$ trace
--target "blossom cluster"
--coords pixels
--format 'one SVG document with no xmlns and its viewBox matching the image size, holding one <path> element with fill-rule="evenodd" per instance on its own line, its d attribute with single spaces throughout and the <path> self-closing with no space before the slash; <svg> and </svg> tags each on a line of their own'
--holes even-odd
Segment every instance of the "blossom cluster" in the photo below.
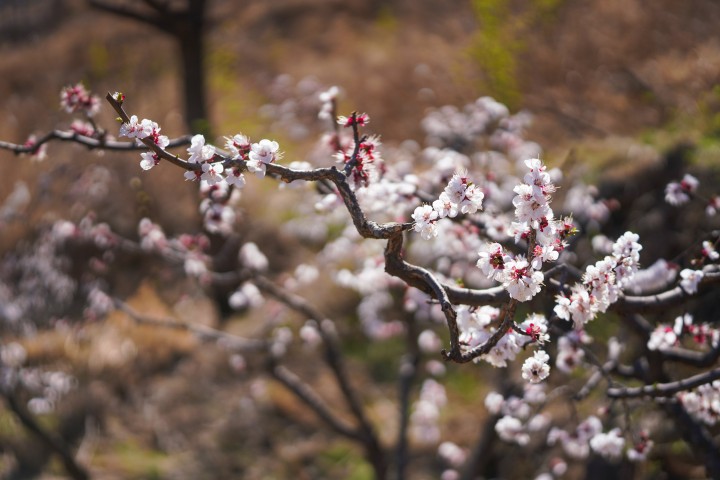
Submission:
<svg viewBox="0 0 720 480">
<path fill-rule="evenodd" d="M 695 193 L 699 185 L 699 182 L 697 178 L 689 174 L 685 174 L 682 180 L 678 182 L 672 182 L 667 185 L 665 191 L 665 200 L 670 204 L 676 206 L 687 203 L 690 199 L 691 195 Z"/>
<path fill-rule="evenodd" d="M 410 434 L 419 442 L 430 444 L 436 444 L 440 438 L 440 434 L 439 423 L 441 410 L 447 403 L 447 398 L 445 389 L 443 385 L 433 379 L 427 379 L 423 382 L 418 400 L 415 403 L 410 419 Z"/>
<path fill-rule="evenodd" d="M 708 425 L 715 425 L 720 418 L 720 381 L 716 380 L 708 384 L 702 385 L 691 391 L 681 392 L 676 395 L 677 398 L 688 413 L 699 420 Z"/>
<path fill-rule="evenodd" d="M 479 258 L 476 265 L 487 278 L 501 282 L 512 298 L 523 302 L 529 300 L 540 291 L 544 277 L 541 270 L 543 263 L 557 260 L 566 246 L 566 238 L 575 231 L 571 219 L 554 220 L 554 215 L 550 205 L 551 195 L 556 189 L 546 168 L 539 159 L 529 159 L 524 162 L 529 171 L 524 177 L 524 182 L 514 187 L 515 196 L 512 201 L 515 211 L 516 220 L 511 226 L 516 241 L 525 240 L 530 242 L 529 259 L 521 255 L 513 256 L 498 242 L 490 242 L 478 251 Z"/>
<path fill-rule="evenodd" d="M 720 343 L 720 330 L 706 323 L 700 324 L 695 324 L 692 314 L 687 313 L 675 318 L 673 326 L 662 324 L 658 325 L 651 334 L 647 344 L 648 349 L 653 350 L 667 350 L 679 345 L 683 338 L 691 338 L 697 346 L 706 346 L 710 348 L 717 348 Z"/>
<path fill-rule="evenodd" d="M 501 439 L 508 442 L 523 446 L 529 444 L 532 433 L 544 431 L 548 427 L 550 418 L 545 415 L 536 412 L 538 406 L 544 403 L 547 397 L 543 385 L 527 384 L 522 397 L 512 395 L 505 397 L 499 393 L 492 391 L 485 397 L 485 406 L 490 414 L 501 416 L 495 425 L 495 429 Z"/>
<path fill-rule="evenodd" d="M 223 183 L 241 188 L 245 185 L 246 181 L 242 172 L 242 165 L 262 179 L 265 175 L 267 165 L 273 163 L 281 157 L 279 150 L 279 144 L 275 141 L 264 139 L 257 143 L 251 143 L 246 136 L 239 134 L 226 138 L 226 146 L 231 155 L 227 159 L 213 145 L 207 144 L 204 135 L 198 134 L 191 138 L 191 145 L 187 149 L 188 156 L 187 163 L 192 167 L 183 174 L 187 180 L 200 180 L 207 186 L 211 187 Z M 169 144 L 169 138 L 159 134 L 160 128 L 157 123 L 147 119 L 138 122 L 137 116 L 133 115 L 128 122 L 123 123 L 120 127 L 120 135 L 125 137 L 143 139 L 149 137 L 159 149 L 164 150 Z M 141 154 L 142 160 L 140 164 L 144 170 L 149 170 L 160 162 L 160 157 L 156 151 L 151 151 Z M 242 161 L 240 162 L 230 162 L 230 166 L 226 171 L 225 161 Z"/>
<path fill-rule="evenodd" d="M 612 255 L 608 255 L 603 259 L 587 267 L 582 279 L 582 283 L 577 283 L 572 286 L 570 296 L 562 293 L 556 297 L 557 303 L 553 310 L 560 318 L 573 321 L 576 328 L 580 329 L 587 323 L 596 317 L 597 313 L 603 313 L 618 299 L 623 287 L 628 284 L 639 268 L 639 253 L 642 247 L 638 242 L 639 236 L 631 232 L 626 232 L 613 244 Z"/>
<path fill-rule="evenodd" d="M 462 171 L 454 174 L 439 197 L 432 205 L 422 205 L 417 207 L 412 214 L 414 222 L 414 230 L 421 234 L 422 238 L 427 239 L 437 236 L 437 221 L 444 218 L 455 218 L 459 213 L 466 214 L 473 214 L 482 208 L 482 202 L 485 195 L 483 191 L 469 180 L 467 173 Z"/>
<path fill-rule="evenodd" d="M 169 144 L 169 138 L 159 133 L 161 129 L 157 123 L 147 119 L 139 121 L 137 116 L 133 115 L 128 122 L 121 124 L 119 132 L 120 136 L 139 139 L 150 138 L 157 147 L 164 150 Z M 141 154 L 141 160 L 140 165 L 143 170 L 149 170 L 160 163 L 160 159 L 157 153 L 153 151 L 149 151 Z"/>
<path fill-rule="evenodd" d="M 74 377 L 61 371 L 46 371 L 26 365 L 28 357 L 25 347 L 17 342 L 0 343 L 0 392 L 10 392 L 21 389 L 29 393 L 31 397 L 27 402 L 27 407 L 33 414 L 40 415 L 52 412 L 60 399 L 76 387 L 77 381 Z"/>
<path fill-rule="evenodd" d="M 674 181 L 667 184 L 665 190 L 665 200 L 669 205 L 678 206 L 688 203 L 692 198 L 701 198 L 697 193 L 700 183 L 696 177 L 690 174 L 685 174 L 680 181 Z M 716 194 L 705 200 L 705 214 L 710 217 L 715 216 L 720 209 L 720 196 Z"/>
<path fill-rule="evenodd" d="M 61 98 L 60 104 L 62 109 L 69 113 L 83 112 L 89 117 L 93 116 L 99 111 L 100 105 L 100 101 L 99 97 L 90 93 L 83 84 L 79 83 L 73 86 L 68 86 L 61 90 L 60 98 Z"/>
<path fill-rule="evenodd" d="M 352 138 L 343 139 L 332 135 L 327 139 L 337 150 L 334 155 L 335 160 L 350 169 L 350 175 L 351 183 L 355 188 L 366 187 L 370 184 L 379 180 L 383 171 L 383 161 L 379 151 L 381 145 L 380 138 L 375 135 L 366 135 L 358 138 L 354 134 Z M 367 126 L 369 122 L 369 116 L 364 113 L 360 114 L 354 113 L 349 117 L 339 116 L 336 122 L 343 127 L 355 129 Z"/>
<path fill-rule="evenodd" d="M 496 367 L 506 367 L 508 361 L 513 361 L 526 345 L 535 342 L 541 344 L 549 339 L 547 332 L 547 320 L 542 314 L 530 314 L 518 327 L 519 332 L 512 329 L 502 336 L 494 348 L 488 353 L 479 357 L 475 361 L 484 361 Z M 459 339 L 464 351 L 470 351 L 486 342 L 497 331 L 500 313 L 500 309 L 490 306 L 484 306 L 477 308 L 460 305 L 457 309 L 457 322 L 461 333 Z M 547 376 L 544 367 L 539 367 L 537 378 Z M 543 364 L 547 362 L 547 358 L 543 358 Z"/>
</svg>

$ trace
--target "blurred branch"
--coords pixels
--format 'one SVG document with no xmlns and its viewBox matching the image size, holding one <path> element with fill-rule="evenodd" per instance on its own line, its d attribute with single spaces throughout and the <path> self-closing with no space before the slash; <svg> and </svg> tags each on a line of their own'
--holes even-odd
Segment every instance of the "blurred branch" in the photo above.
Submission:
<svg viewBox="0 0 720 480">
<path fill-rule="evenodd" d="M 102 11 L 123 17 L 129 19 L 137 21 L 162 30 L 167 31 L 162 25 L 166 22 L 161 15 L 155 15 L 145 14 L 136 10 L 128 8 L 114 3 L 110 3 L 100 0 L 88 0 L 91 7 L 95 8 Z M 155 2 L 150 1 L 146 1 L 146 3 L 150 4 Z"/>
<path fill-rule="evenodd" d="M 672 396 L 680 392 L 689 390 L 714 381 L 720 379 L 720 368 L 676 381 L 667 383 L 661 383 L 639 387 L 621 387 L 609 388 L 606 395 L 611 398 L 655 397 L 665 397 Z"/>
<path fill-rule="evenodd" d="M 675 348 L 667 350 L 661 350 L 660 353 L 665 359 L 698 367 L 708 367 L 714 364 L 720 357 L 720 344 L 719 344 L 707 352 L 701 352 L 679 348 Z"/>
<path fill-rule="evenodd" d="M 68 475 L 75 480 L 87 480 L 91 477 L 84 467 L 77 463 L 69 447 L 63 439 L 46 430 L 22 404 L 12 391 L 3 391 L 2 394 L 5 398 L 8 406 L 27 430 L 31 432 L 47 446 L 52 451 L 60 456 L 64 467 Z"/>
<path fill-rule="evenodd" d="M 679 285 L 666 291 L 650 295 L 639 295 L 635 296 L 627 295 L 621 295 L 617 302 L 611 306 L 611 309 L 618 311 L 631 312 L 656 311 L 663 310 L 681 304 L 690 297 Z M 703 286 L 720 283 L 720 272 L 716 266 L 712 265 L 703 269 L 704 275 L 699 284 L 699 288 Z M 701 296 L 703 292 L 699 291 L 696 296 Z"/>
<path fill-rule="evenodd" d="M 128 315 L 136 324 L 153 326 L 189 332 L 202 341 L 214 341 L 222 343 L 222 347 L 237 351 L 261 351 L 267 348 L 268 342 L 256 339 L 249 339 L 235 335 L 206 326 L 182 322 L 169 318 L 159 318 L 143 315 L 136 311 L 126 303 L 117 298 L 113 298 L 113 302 L 117 308 Z"/>
<path fill-rule="evenodd" d="M 307 384 L 291 371 L 283 366 L 270 363 L 268 369 L 272 377 L 278 381 L 291 391 L 322 419 L 326 424 L 339 434 L 361 443 L 363 442 L 363 437 L 361 433 L 345 424 L 335 416 L 317 393 Z"/>
<path fill-rule="evenodd" d="M 385 456 L 376 433 L 371 423 L 367 417 L 361 403 L 349 381 L 350 376 L 345 367 L 342 353 L 333 322 L 325 317 L 305 299 L 283 289 L 261 275 L 257 275 L 251 280 L 262 291 L 272 296 L 285 305 L 294 310 L 313 320 L 323 341 L 324 349 L 324 359 L 329 366 L 351 412 L 358 422 L 359 440 L 365 448 L 369 459 L 373 465 L 379 478 L 385 475 L 386 467 Z"/>
</svg>

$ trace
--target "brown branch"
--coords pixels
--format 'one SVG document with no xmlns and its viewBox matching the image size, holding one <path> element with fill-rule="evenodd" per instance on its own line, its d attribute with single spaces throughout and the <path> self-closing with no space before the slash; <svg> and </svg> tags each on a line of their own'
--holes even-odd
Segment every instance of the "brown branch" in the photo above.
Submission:
<svg viewBox="0 0 720 480">
<path fill-rule="evenodd" d="M 116 151 L 133 151 L 146 150 L 147 146 L 139 142 L 124 142 L 84 136 L 72 131 L 54 130 L 44 135 L 31 145 L 15 144 L 10 142 L 0 141 L 0 149 L 9 150 L 17 154 L 21 154 L 34 153 L 41 145 L 56 140 L 75 143 L 82 145 L 91 150 L 98 149 Z M 170 140 L 168 148 L 171 148 L 190 144 L 191 136 L 187 135 Z"/>
<path fill-rule="evenodd" d="M 441 284 L 432 273 L 425 269 L 405 262 L 402 256 L 402 234 L 389 238 L 385 251 L 386 272 L 401 279 L 410 286 L 415 287 L 432 296 L 438 301 L 445 316 L 450 336 L 450 350 L 441 352 L 444 358 L 459 363 L 465 363 L 488 353 L 506 333 L 511 326 L 517 301 L 509 298 L 507 291 L 501 287 L 485 290 L 462 289 Z M 506 300 L 501 313 L 502 323 L 496 332 L 483 344 L 470 351 L 462 353 L 460 346 L 459 339 L 461 333 L 457 324 L 457 316 L 452 304 L 456 303 L 470 305 L 480 305 L 499 302 Z"/>
<path fill-rule="evenodd" d="M 154 152 L 159 156 L 157 157 L 164 159 L 177 166 L 186 170 L 199 171 L 201 168 L 200 164 L 191 164 L 181 159 L 177 156 L 173 156 L 153 142 L 151 138 L 147 138 L 139 139 L 146 147 Z M 130 118 L 124 110 L 121 103 L 116 100 L 111 93 L 107 93 L 106 99 L 117 113 L 120 117 L 123 123 L 130 123 Z"/>
<path fill-rule="evenodd" d="M 350 159 L 347 163 L 344 168 L 344 173 L 346 177 L 350 176 L 353 168 L 357 167 L 357 162 L 361 143 L 362 141 L 359 135 L 359 128 L 357 124 L 357 112 L 352 112 L 350 119 L 352 123 L 353 138 L 354 144 L 354 149 Z"/>
<path fill-rule="evenodd" d="M 609 388 L 606 395 L 610 398 L 658 397 L 668 397 L 680 392 L 689 390 L 714 381 L 720 379 L 720 368 L 689 377 L 673 382 L 651 385 L 647 385 L 640 387 L 623 387 Z"/>
</svg>

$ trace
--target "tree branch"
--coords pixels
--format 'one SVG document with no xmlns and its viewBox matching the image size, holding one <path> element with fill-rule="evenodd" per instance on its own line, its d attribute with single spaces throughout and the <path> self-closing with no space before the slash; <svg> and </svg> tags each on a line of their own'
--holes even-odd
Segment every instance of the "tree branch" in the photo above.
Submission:
<svg viewBox="0 0 720 480">
<path fill-rule="evenodd" d="M 64 467 L 69 476 L 75 480 L 88 480 L 90 476 L 86 469 L 77 463 L 69 447 L 63 439 L 46 430 L 22 404 L 16 397 L 14 392 L 2 392 L 10 409 L 17 417 L 26 429 L 30 431 L 55 453 L 59 455 L 62 461 Z"/>
<path fill-rule="evenodd" d="M 263 351 L 267 349 L 268 343 L 267 341 L 256 339 L 249 339 L 235 335 L 206 326 L 182 322 L 169 318 L 159 318 L 143 315 L 136 311 L 126 303 L 117 298 L 113 298 L 113 302 L 118 309 L 125 313 L 138 325 L 147 325 L 189 332 L 197 337 L 200 341 L 212 341 L 222 343 L 222 346 L 230 350 L 245 352 L 250 351 Z"/>
<path fill-rule="evenodd" d="M 91 150 L 98 149 L 116 151 L 135 151 L 146 150 L 147 146 L 137 141 L 127 142 L 123 142 L 112 140 L 94 138 L 81 135 L 73 131 L 53 130 L 40 138 L 31 145 L 27 145 L 15 144 L 10 142 L 0 141 L 0 149 L 8 150 L 18 154 L 34 153 L 40 146 L 55 140 L 80 144 Z M 171 139 L 168 148 L 189 145 L 191 140 L 191 136 L 188 135 Z"/>
<path fill-rule="evenodd" d="M 167 33 L 170 33 L 165 25 L 165 20 L 159 15 L 148 15 L 126 7 L 115 4 L 109 3 L 99 0 L 88 0 L 91 7 L 93 7 L 99 10 L 129 19 L 137 21 L 161 30 Z"/>
<path fill-rule="evenodd" d="M 658 397 L 668 397 L 680 392 L 689 390 L 714 381 L 720 379 L 720 368 L 689 377 L 673 382 L 651 385 L 647 385 L 640 387 L 617 387 L 607 389 L 607 395 L 610 398 Z"/>
<path fill-rule="evenodd" d="M 363 436 L 356 430 L 345 424 L 335 416 L 317 393 L 308 385 L 301 380 L 298 376 L 282 365 L 276 365 L 271 363 L 267 368 L 272 377 L 278 381 L 291 391 L 322 419 L 322 420 L 336 432 L 341 435 L 361 443 L 363 442 Z"/>
</svg>

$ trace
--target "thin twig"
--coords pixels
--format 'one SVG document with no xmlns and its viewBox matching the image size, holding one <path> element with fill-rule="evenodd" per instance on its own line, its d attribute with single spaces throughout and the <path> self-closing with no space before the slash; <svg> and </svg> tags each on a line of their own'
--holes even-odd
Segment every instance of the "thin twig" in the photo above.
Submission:
<svg viewBox="0 0 720 480">
<path fill-rule="evenodd" d="M 212 341 L 221 343 L 223 347 L 229 350 L 240 351 L 244 352 L 251 351 L 262 351 L 267 349 L 268 342 L 263 340 L 246 338 L 235 335 L 203 325 L 194 324 L 183 322 L 170 318 L 160 318 L 143 315 L 136 311 L 125 302 L 117 298 L 113 298 L 113 302 L 118 309 L 125 313 L 138 325 L 148 325 L 189 332 L 202 341 Z"/>
<path fill-rule="evenodd" d="M 0 149 L 8 150 L 18 154 L 32 154 L 42 145 L 55 140 L 76 143 L 92 150 L 97 149 L 116 151 L 133 151 L 146 150 L 147 146 L 137 141 L 127 142 L 85 136 L 73 131 L 54 130 L 44 135 L 30 145 L 12 143 L 4 141 L 0 141 Z M 171 148 L 190 144 L 191 136 L 184 136 L 171 139 L 167 148 Z"/>
</svg>

